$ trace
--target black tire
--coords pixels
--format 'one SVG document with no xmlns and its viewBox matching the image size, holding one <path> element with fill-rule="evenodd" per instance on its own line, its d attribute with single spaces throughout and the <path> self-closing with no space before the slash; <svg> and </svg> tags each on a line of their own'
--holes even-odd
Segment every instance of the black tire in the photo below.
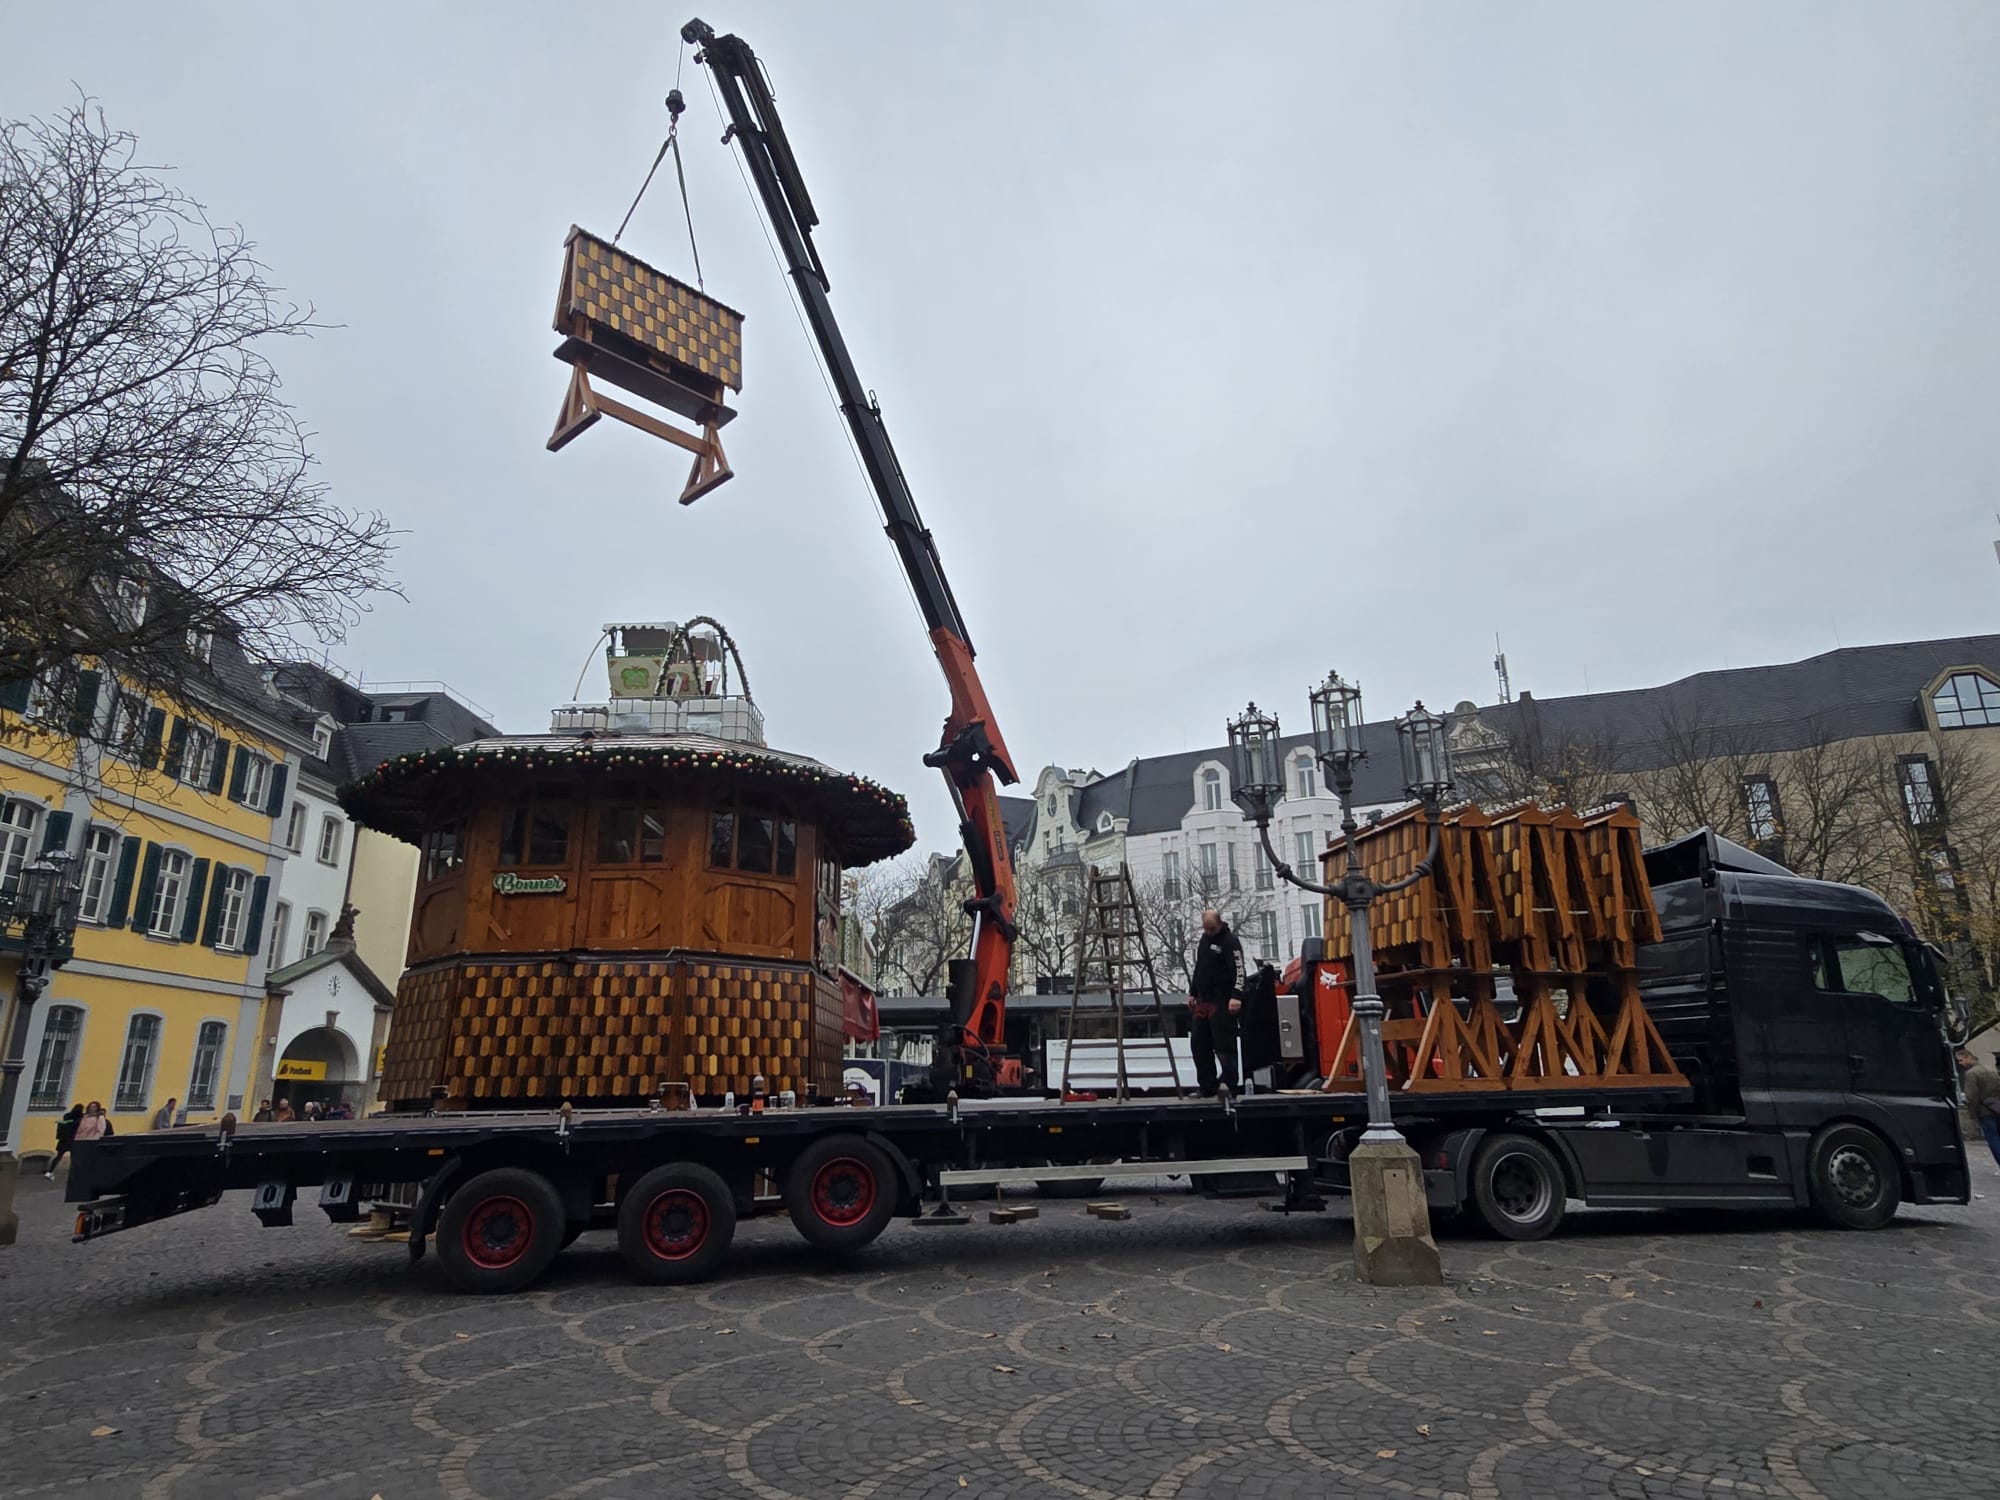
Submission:
<svg viewBox="0 0 2000 1500">
<path fill-rule="evenodd" d="M 1833 1227 L 1857 1230 L 1877 1229 L 1891 1222 L 1900 1204 L 1900 1170 L 1891 1148 L 1869 1128 L 1852 1124 L 1831 1124 L 1816 1133 L 1808 1150 L 1808 1181 L 1812 1205 L 1819 1217 Z"/>
<path fill-rule="evenodd" d="M 635 1277 L 654 1284 L 680 1284 L 700 1281 L 713 1275 L 727 1255 L 737 1223 L 735 1198 L 721 1177 L 709 1168 L 689 1163 L 674 1163 L 652 1169 L 639 1178 L 622 1197 L 618 1214 L 618 1237 L 621 1253 Z"/>
<path fill-rule="evenodd" d="M 1566 1211 L 1567 1186 L 1560 1164 L 1550 1147 L 1531 1137 L 1514 1134 L 1497 1134 L 1487 1137 L 1478 1148 L 1471 1170 L 1471 1205 L 1483 1223 L 1499 1237 L 1517 1241 L 1541 1240 L 1555 1233 Z"/>
<path fill-rule="evenodd" d="M 873 1241 L 887 1225 L 895 1210 L 899 1186 L 893 1165 L 881 1149 L 859 1135 L 845 1134 L 824 1138 L 809 1145 L 786 1172 L 783 1199 L 794 1226 L 808 1242 L 821 1249 L 842 1253 L 858 1250 Z"/>
<path fill-rule="evenodd" d="M 478 1294 L 499 1294 L 521 1290 L 542 1275 L 562 1247 L 567 1221 L 559 1193 L 544 1175 L 525 1169 L 503 1168 L 477 1173 L 455 1189 L 445 1204 L 438 1220 L 436 1247 L 447 1276 L 458 1289 Z"/>
</svg>

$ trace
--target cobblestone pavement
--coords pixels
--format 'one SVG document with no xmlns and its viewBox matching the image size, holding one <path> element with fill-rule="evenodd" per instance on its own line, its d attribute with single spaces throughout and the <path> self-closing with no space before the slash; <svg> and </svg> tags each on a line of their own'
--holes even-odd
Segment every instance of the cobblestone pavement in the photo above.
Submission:
<svg viewBox="0 0 2000 1500">
<path fill-rule="evenodd" d="M 482 1497 L 848 1497 L 1623 1496 L 1936 1497 L 1992 1493 L 1994 1353 L 2000 1346 L 2000 1176 L 1982 1158 L 1971 1208 L 1915 1211 L 1870 1236 L 1821 1231 L 1800 1220 L 1579 1214 L 1546 1245 L 1447 1236 L 1444 1291 L 1376 1292 L 1351 1280 L 1344 1219 L 1280 1216 L 1169 1191 L 1131 1196 L 1132 1220 L 1106 1224 L 1058 1202 L 1024 1225 L 892 1231 L 845 1268 L 816 1261 L 781 1220 L 745 1224 L 729 1276 L 696 1289 L 643 1288 L 626 1281 L 609 1235 L 586 1236 L 529 1295 L 463 1298 L 395 1247 L 363 1244 L 322 1223 L 261 1231 L 238 1194 L 216 1209 L 73 1248 L 67 1211 L 39 1178 L 24 1184 L 21 1245 L 0 1253 L 0 1495 L 24 1497 Z"/>
</svg>

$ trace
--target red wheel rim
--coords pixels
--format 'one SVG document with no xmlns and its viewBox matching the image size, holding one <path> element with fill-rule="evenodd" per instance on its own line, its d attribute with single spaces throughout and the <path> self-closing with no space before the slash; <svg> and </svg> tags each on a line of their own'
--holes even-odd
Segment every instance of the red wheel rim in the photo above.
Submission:
<svg viewBox="0 0 2000 1500">
<path fill-rule="evenodd" d="M 461 1236 L 464 1253 L 473 1264 L 486 1269 L 506 1269 L 526 1255 L 533 1241 L 535 1224 L 533 1212 L 524 1201 L 510 1195 L 494 1195 L 479 1202 L 466 1217 Z"/>
<path fill-rule="evenodd" d="M 866 1163 L 854 1158 L 839 1158 L 824 1164 L 815 1175 L 812 1185 L 812 1200 L 815 1211 L 824 1222 L 835 1227 L 847 1227 L 863 1221 L 872 1209 L 876 1195 L 875 1175 Z"/>
<path fill-rule="evenodd" d="M 700 1250 L 709 1236 L 710 1220 L 708 1205 L 698 1192 L 677 1187 L 659 1194 L 647 1204 L 643 1217 L 643 1234 L 648 1250 L 658 1258 L 674 1261 L 686 1259 Z"/>
</svg>

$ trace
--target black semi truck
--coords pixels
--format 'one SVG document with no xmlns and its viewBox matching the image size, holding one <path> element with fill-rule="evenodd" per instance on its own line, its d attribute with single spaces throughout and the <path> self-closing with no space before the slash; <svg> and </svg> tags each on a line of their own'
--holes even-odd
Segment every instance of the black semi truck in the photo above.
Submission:
<svg viewBox="0 0 2000 1500">
<path fill-rule="evenodd" d="M 929 1226 L 967 1222 L 967 1199 L 1007 1185 L 1183 1176 L 1212 1189 L 1278 1197 L 1277 1207 L 1309 1211 L 1346 1186 L 1345 1157 L 1366 1116 L 1359 1093 L 1265 1093 L 1232 1100 L 1004 1098 L 870 1107 L 384 1115 L 364 1120 L 177 1129 L 79 1144 L 69 1184 L 79 1242 L 214 1204 L 229 1189 L 251 1191 L 253 1212 L 268 1226 L 289 1225 L 303 1190 L 334 1223 L 356 1222 L 375 1200 L 407 1204 L 412 1260 L 434 1243 L 449 1280 L 467 1291 L 504 1293 L 530 1284 L 575 1237 L 612 1229 L 635 1276 L 655 1283 L 701 1280 L 722 1267 L 740 1218 L 783 1211 L 808 1242 L 836 1253 L 866 1246 L 899 1215 Z M 1946 1026 L 1947 1000 L 1932 954 L 1880 898 L 1860 888 L 1808 881 L 1706 832 L 1646 854 L 1665 939 L 1642 950 L 1642 996 L 1688 1082 L 1687 1088 L 1398 1096 L 1395 1119 L 1421 1155 L 1433 1209 L 1470 1214 L 1507 1239 L 1553 1234 L 1569 1206 L 1809 1208 L 1839 1227 L 1885 1225 L 1902 1205 L 1968 1201 L 1969 1178 Z"/>
</svg>

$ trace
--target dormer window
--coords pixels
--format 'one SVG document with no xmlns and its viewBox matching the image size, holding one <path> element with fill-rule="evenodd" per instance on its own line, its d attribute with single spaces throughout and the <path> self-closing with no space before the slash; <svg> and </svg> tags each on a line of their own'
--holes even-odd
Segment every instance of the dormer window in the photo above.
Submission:
<svg viewBox="0 0 2000 1500">
<path fill-rule="evenodd" d="M 213 632 L 207 629 L 191 628 L 187 631 L 187 648 L 190 655 L 205 663 L 211 661 L 213 642 Z"/>
<path fill-rule="evenodd" d="M 331 730 L 322 724 L 314 727 L 313 734 L 314 754 L 317 759 L 326 760 L 330 752 L 331 742 Z"/>
<path fill-rule="evenodd" d="M 1294 776 L 1295 796 L 1302 798 L 1310 798 L 1317 795 L 1317 781 L 1315 761 L 1310 754 L 1301 754 L 1294 759 Z"/>
<path fill-rule="evenodd" d="M 114 598 L 115 612 L 124 629 L 135 630 L 144 624 L 148 610 L 148 591 L 145 584 L 134 578 L 121 578 L 115 583 Z"/>
<path fill-rule="evenodd" d="M 2000 685 L 1981 673 L 1966 671 L 1952 674 L 1931 696 L 1931 704 L 1940 730 L 2000 725 Z"/>
<path fill-rule="evenodd" d="M 1112 814 L 1107 811 L 1100 813 L 1096 824 L 1097 832 L 1101 834 L 1113 832 L 1114 822 Z"/>
</svg>

